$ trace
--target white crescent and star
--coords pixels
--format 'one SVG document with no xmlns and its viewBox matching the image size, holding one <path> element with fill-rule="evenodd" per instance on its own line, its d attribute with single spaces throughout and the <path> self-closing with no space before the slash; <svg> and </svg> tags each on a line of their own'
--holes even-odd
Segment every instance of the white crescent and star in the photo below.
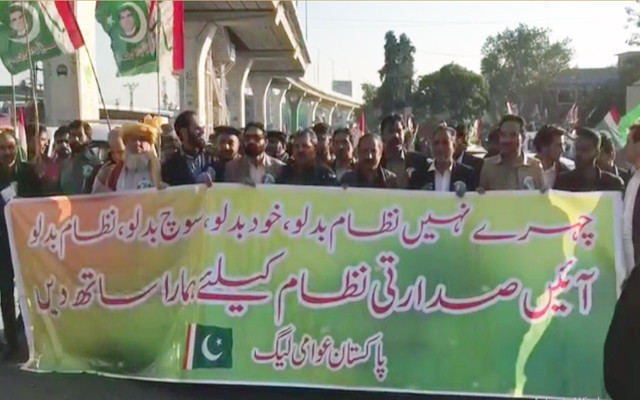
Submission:
<svg viewBox="0 0 640 400">
<path fill-rule="evenodd" d="M 223 353 L 221 352 L 214 354 L 210 352 L 208 345 L 209 339 L 210 339 L 212 335 L 210 334 L 205 337 L 205 338 L 202 343 L 201 350 L 204 357 L 208 360 L 213 362 L 218 360 L 222 355 Z M 218 338 L 216 341 L 217 346 L 222 344 L 222 340 Z"/>
<path fill-rule="evenodd" d="M 11 4 L 11 7 L 17 7 L 25 12 L 30 14 L 32 23 L 31 30 L 27 33 L 26 37 L 10 38 L 11 41 L 18 43 L 25 44 L 32 41 L 39 35 L 40 31 L 40 26 L 39 15 L 37 11 L 30 4 L 22 3 L 15 2 Z M 25 21 L 25 25 L 28 29 L 29 27 L 28 21 L 26 15 L 22 15 Z"/>
<path fill-rule="evenodd" d="M 120 35 L 120 39 L 125 42 L 130 43 L 137 43 L 144 39 L 147 33 L 147 22 L 145 18 L 144 14 L 141 8 L 136 4 L 132 2 L 124 2 L 120 8 L 121 9 L 128 6 L 135 10 L 136 13 L 140 22 L 139 28 L 136 34 L 131 37 L 128 37 Z"/>
</svg>

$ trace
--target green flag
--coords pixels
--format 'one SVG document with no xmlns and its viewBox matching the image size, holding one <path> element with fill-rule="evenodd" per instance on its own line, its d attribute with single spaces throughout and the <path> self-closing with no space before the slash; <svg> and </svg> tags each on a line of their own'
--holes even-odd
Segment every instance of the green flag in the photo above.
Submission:
<svg viewBox="0 0 640 400">
<path fill-rule="evenodd" d="M 26 2 L 9 2 L 1 1 L 0 6 L 0 57 L 7 70 L 14 75 L 30 68 L 27 43 L 29 43 L 31 54 L 31 58 L 33 62 L 45 60 L 56 55 L 62 54 L 47 24 L 41 8 L 38 3 Z"/>
<path fill-rule="evenodd" d="M 129 76 L 157 71 L 156 48 L 155 17 L 150 17 L 148 1 L 98 1 L 96 7 L 96 18 L 111 39 L 111 46 L 118 69 L 118 76 Z"/>
<path fill-rule="evenodd" d="M 640 119 L 640 105 L 639 105 L 630 111 L 621 118 L 618 127 L 618 131 L 619 131 L 624 143 L 626 143 L 626 139 L 628 134 L 628 130 L 630 126 L 634 124 L 636 120 Z"/>
<path fill-rule="evenodd" d="M 188 324 L 187 337 L 183 368 L 187 370 L 195 369 L 214 368 L 232 368 L 232 357 L 233 337 L 231 328 L 223 328 L 215 326 L 208 326 L 196 324 Z"/>
</svg>

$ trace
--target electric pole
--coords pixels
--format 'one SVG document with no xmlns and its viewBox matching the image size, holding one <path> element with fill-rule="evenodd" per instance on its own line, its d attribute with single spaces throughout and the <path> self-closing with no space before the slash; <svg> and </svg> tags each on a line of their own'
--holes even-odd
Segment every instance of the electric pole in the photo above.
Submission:
<svg viewBox="0 0 640 400">
<path fill-rule="evenodd" d="M 123 87 L 125 87 L 129 90 L 130 104 L 130 110 L 133 111 L 134 107 L 134 93 L 137 88 L 140 84 L 137 82 L 129 82 L 131 83 L 124 84 Z"/>
</svg>

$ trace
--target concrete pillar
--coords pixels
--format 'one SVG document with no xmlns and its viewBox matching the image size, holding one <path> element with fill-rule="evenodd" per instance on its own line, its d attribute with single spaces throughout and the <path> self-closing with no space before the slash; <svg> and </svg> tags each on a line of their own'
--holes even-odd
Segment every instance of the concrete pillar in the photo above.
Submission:
<svg viewBox="0 0 640 400">
<path fill-rule="evenodd" d="M 262 122 L 266 127 L 268 123 L 267 112 L 267 103 L 270 86 L 272 79 L 272 77 L 268 75 L 258 74 L 249 74 L 249 81 L 253 94 L 254 117 L 255 121 Z"/>
<path fill-rule="evenodd" d="M 278 130 L 283 131 L 284 129 L 283 111 L 283 107 L 287 104 L 287 95 L 290 85 L 286 85 L 288 86 L 284 86 L 277 88 L 280 89 L 280 93 L 278 96 L 278 109 L 276 115 L 277 120 L 276 121 L 276 125 Z"/>
<path fill-rule="evenodd" d="M 330 109 L 327 123 L 331 126 L 333 126 L 333 116 L 336 109 L 338 105 L 336 104 L 334 104 Z"/>
<path fill-rule="evenodd" d="M 206 60 L 209 54 L 217 26 L 211 22 L 193 21 L 185 21 L 184 31 L 185 39 L 185 69 L 180 80 L 181 106 L 181 110 L 192 110 L 196 112 L 201 122 L 207 121 L 206 96 L 206 76 L 205 72 Z"/>
<path fill-rule="evenodd" d="M 246 126 L 245 103 L 245 91 L 247 79 L 253 62 L 253 58 L 251 58 L 249 53 L 238 52 L 236 55 L 236 60 L 234 65 L 227 75 L 228 95 L 227 99 L 230 118 L 230 125 L 240 128 Z"/>
<path fill-rule="evenodd" d="M 346 118 L 346 122 L 347 124 L 351 122 L 351 119 L 353 115 L 355 109 L 353 108 L 351 108 L 348 113 Z"/>
<path fill-rule="evenodd" d="M 291 133 L 294 133 L 299 130 L 299 111 L 300 105 L 306 95 L 306 92 L 296 92 L 286 97 L 291 109 Z"/>
<path fill-rule="evenodd" d="M 317 111 L 321 102 L 321 99 L 318 99 L 314 105 L 311 114 L 312 124 L 316 122 L 317 115 Z"/>
<path fill-rule="evenodd" d="M 61 55 L 44 61 L 44 89 L 46 117 L 45 124 L 49 126 L 59 126 L 76 119 L 89 120 L 99 120 L 99 109 L 103 107 L 100 101 L 95 77 L 91 69 L 89 59 L 85 49 L 81 49 L 75 53 L 68 55 Z M 95 2 L 73 2 L 74 11 L 80 28 L 83 33 L 86 45 L 95 65 Z"/>
</svg>

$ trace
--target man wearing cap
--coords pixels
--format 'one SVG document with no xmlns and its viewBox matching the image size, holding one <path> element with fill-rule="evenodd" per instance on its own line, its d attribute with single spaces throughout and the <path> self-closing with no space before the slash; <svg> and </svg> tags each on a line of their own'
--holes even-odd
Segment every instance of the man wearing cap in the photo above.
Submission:
<svg viewBox="0 0 640 400">
<path fill-rule="evenodd" d="M 125 147 L 124 159 L 113 166 L 102 186 L 106 191 L 123 191 L 144 189 L 154 187 L 161 190 L 165 185 L 161 182 L 160 165 L 156 152 L 155 145 L 159 132 L 159 121 L 151 117 L 146 117 L 143 123 L 127 123 L 122 128 L 122 137 Z"/>
<path fill-rule="evenodd" d="M 233 182 L 240 183 L 244 182 L 253 184 L 266 183 L 274 183 L 282 170 L 284 163 L 266 154 L 266 132 L 264 127 L 261 123 L 255 122 L 251 122 L 245 128 L 242 137 L 242 142 L 244 153 L 241 157 L 227 163 L 225 170 L 225 182 Z"/>
</svg>

